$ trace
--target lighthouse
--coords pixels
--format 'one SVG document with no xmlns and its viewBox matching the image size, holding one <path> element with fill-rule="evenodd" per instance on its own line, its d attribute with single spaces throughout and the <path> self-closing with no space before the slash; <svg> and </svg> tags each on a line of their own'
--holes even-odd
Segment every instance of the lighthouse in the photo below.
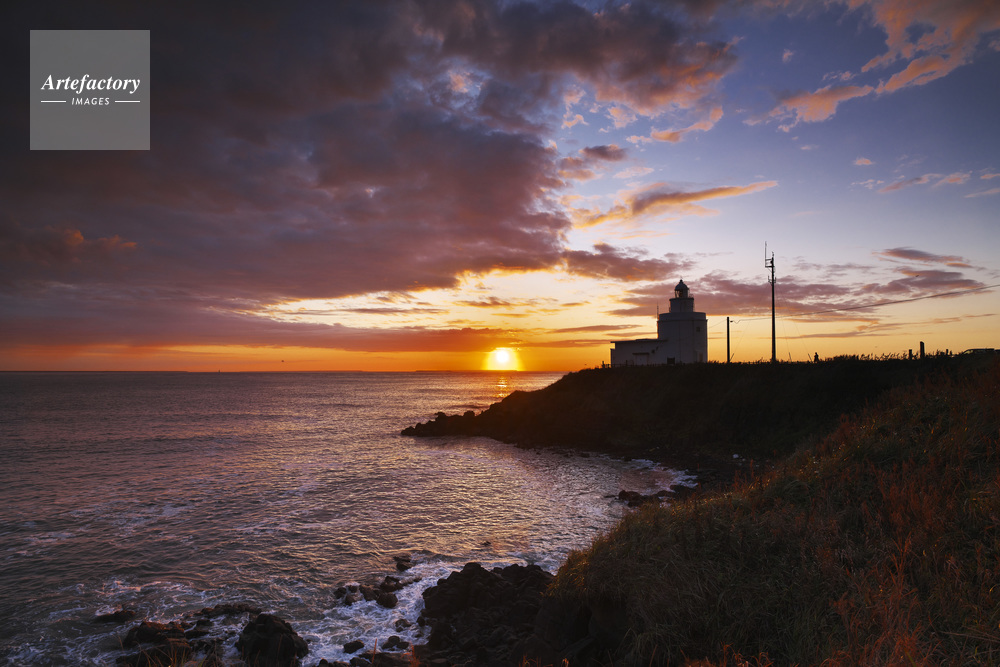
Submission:
<svg viewBox="0 0 1000 667">
<path fill-rule="evenodd" d="M 695 311 L 694 299 L 682 279 L 675 287 L 674 298 L 670 299 L 669 311 L 658 315 L 656 338 L 615 342 L 611 352 L 611 366 L 648 365 L 662 365 L 703 362 L 707 360 L 707 317 L 705 313 Z"/>
</svg>

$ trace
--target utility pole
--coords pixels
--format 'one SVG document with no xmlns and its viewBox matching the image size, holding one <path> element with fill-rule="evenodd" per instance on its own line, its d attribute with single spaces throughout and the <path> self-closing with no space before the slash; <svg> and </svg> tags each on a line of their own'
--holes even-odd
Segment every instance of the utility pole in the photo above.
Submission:
<svg viewBox="0 0 1000 667">
<path fill-rule="evenodd" d="M 727 337 L 727 364 L 731 363 L 730 342 L 730 318 L 731 317 L 727 316 L 726 321 L 727 327 L 726 331 Z"/>
<path fill-rule="evenodd" d="M 771 286 L 771 292 L 772 300 L 771 309 L 772 331 L 772 350 L 771 363 L 777 363 L 776 350 L 775 304 L 775 278 L 774 255 L 773 250 L 769 259 L 766 255 L 767 252 L 765 244 L 765 268 L 770 270 L 769 282 Z"/>
</svg>

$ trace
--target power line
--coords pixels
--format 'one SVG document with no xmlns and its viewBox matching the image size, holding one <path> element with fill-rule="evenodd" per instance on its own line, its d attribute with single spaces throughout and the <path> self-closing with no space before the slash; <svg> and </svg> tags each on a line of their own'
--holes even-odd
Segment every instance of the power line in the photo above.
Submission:
<svg viewBox="0 0 1000 667">
<path fill-rule="evenodd" d="M 926 299 L 960 295 L 1000 287 L 1000 284 L 990 285 L 967 289 L 933 294 L 892 301 L 886 301 L 874 304 L 830 309 L 778 316 L 782 319 L 794 318 L 827 313 L 867 309 L 917 301 Z M 766 315 L 765 317 L 743 318 L 736 320 L 736 323 L 769 319 Z"/>
</svg>

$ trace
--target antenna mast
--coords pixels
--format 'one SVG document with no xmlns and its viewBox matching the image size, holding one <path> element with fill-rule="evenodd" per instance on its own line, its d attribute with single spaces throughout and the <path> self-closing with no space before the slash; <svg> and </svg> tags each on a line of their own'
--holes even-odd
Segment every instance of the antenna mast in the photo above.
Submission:
<svg viewBox="0 0 1000 667">
<path fill-rule="evenodd" d="M 765 268 L 770 270 L 769 282 L 771 289 L 772 302 L 771 307 L 772 333 L 772 350 L 771 363 L 777 363 L 776 352 L 776 339 L 775 316 L 775 285 L 776 281 L 775 276 L 774 255 L 773 250 L 769 259 L 767 256 L 767 247 L 765 243 Z"/>
</svg>

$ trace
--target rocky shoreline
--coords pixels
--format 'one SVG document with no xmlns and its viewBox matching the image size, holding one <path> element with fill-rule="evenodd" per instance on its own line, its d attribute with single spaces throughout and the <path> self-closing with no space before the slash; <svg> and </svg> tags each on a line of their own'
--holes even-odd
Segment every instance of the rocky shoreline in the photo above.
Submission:
<svg viewBox="0 0 1000 667">
<path fill-rule="evenodd" d="M 524 658 L 537 665 L 559 664 L 566 658 L 576 665 L 598 660 L 598 654 L 616 640 L 614 614 L 576 607 L 569 609 L 557 599 L 545 595 L 554 576 L 536 565 L 512 565 L 487 569 L 477 562 L 470 562 L 423 591 L 424 608 L 415 622 L 401 616 L 393 624 L 398 633 L 405 634 L 416 626 L 423 643 L 411 643 L 395 634 L 370 647 L 358 638 L 342 645 L 348 660 L 309 659 L 309 645 L 286 620 L 247 602 L 225 603 L 195 611 L 167 623 L 139 619 L 138 611 L 127 606 L 93 618 L 94 623 L 123 625 L 119 639 L 121 647 L 132 651 L 116 660 L 117 667 L 163 667 L 194 662 L 201 667 L 369 667 L 373 665 L 389 667 L 481 665 L 491 667 L 522 664 Z M 346 608 L 366 600 L 392 610 L 398 604 L 397 592 L 422 580 L 405 575 L 415 563 L 409 554 L 393 556 L 396 571 L 370 583 L 339 586 L 334 592 L 335 599 Z M 680 486 L 650 494 L 622 489 L 615 499 L 631 507 L 666 501 L 718 486 L 741 467 L 737 460 L 721 474 L 715 469 L 705 469 L 698 486 Z M 219 636 L 217 620 L 242 627 L 234 642 L 231 628 L 227 636 Z M 566 452 L 566 456 L 589 456 L 588 452 Z"/>
<path fill-rule="evenodd" d="M 324 658 L 310 664 L 308 642 L 285 620 L 248 602 L 226 603 L 192 612 L 167 623 L 136 619 L 139 614 L 128 606 L 93 618 L 94 623 L 129 626 L 119 638 L 122 647 L 133 651 L 115 660 L 118 667 L 163 667 L 194 662 L 201 667 L 232 667 L 250 665 L 257 667 L 404 667 L 416 664 L 437 667 L 460 665 L 498 666 L 518 663 L 520 647 L 532 646 L 536 622 L 544 593 L 554 576 L 535 565 L 514 565 L 488 570 L 474 561 L 423 591 L 424 608 L 416 621 L 428 641 L 414 645 L 394 635 L 374 647 L 356 639 L 343 645 L 344 654 L 355 654 L 347 661 L 330 661 Z M 395 592 L 420 580 L 404 580 L 388 574 L 379 586 L 355 585 L 338 588 L 335 595 L 345 607 L 366 599 L 386 608 L 395 607 Z M 210 635 L 217 619 L 233 620 L 242 616 L 247 618 L 236 640 Z M 410 563 L 410 556 L 396 556 L 398 570 L 405 571 Z M 397 630 L 407 629 L 414 623 L 402 617 L 395 622 Z M 226 656 L 231 645 L 239 656 L 238 662 Z"/>
</svg>

